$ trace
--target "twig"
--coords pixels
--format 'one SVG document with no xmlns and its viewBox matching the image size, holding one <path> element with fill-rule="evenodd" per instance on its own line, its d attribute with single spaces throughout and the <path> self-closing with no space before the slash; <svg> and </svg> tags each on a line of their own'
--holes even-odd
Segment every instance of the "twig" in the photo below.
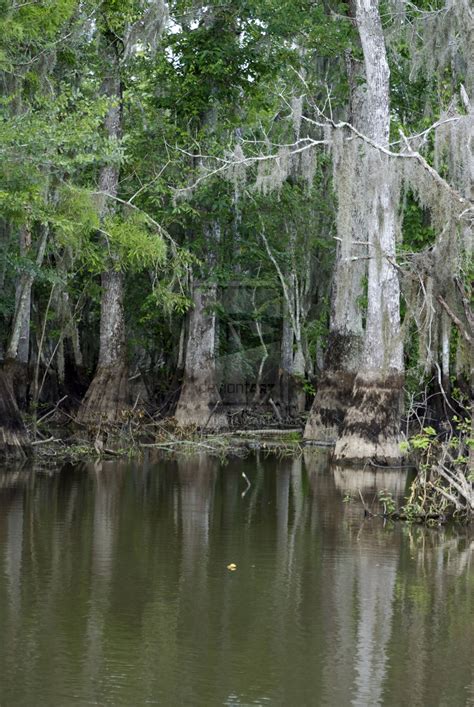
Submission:
<svg viewBox="0 0 474 707">
<path fill-rule="evenodd" d="M 278 409 L 272 398 L 270 396 L 269 401 L 269 402 L 273 410 L 275 415 L 280 423 L 283 423 L 283 420 L 279 410 Z"/>
<path fill-rule="evenodd" d="M 364 510 L 364 514 L 365 516 L 374 517 L 375 515 L 368 507 L 365 502 L 364 498 L 360 489 L 358 491 Z"/>
<path fill-rule="evenodd" d="M 202 429 L 201 433 L 201 437 L 210 421 L 220 402 L 219 399 L 214 406 L 205 424 Z"/>
<path fill-rule="evenodd" d="M 42 421 L 54 413 L 62 402 L 67 398 L 68 398 L 68 395 L 65 395 L 56 403 L 55 407 L 40 418 L 36 421 L 37 426 L 41 421 Z"/>
<path fill-rule="evenodd" d="M 246 482 L 247 483 L 247 487 L 246 488 L 241 494 L 241 498 L 245 498 L 244 497 L 250 488 L 251 486 L 251 484 L 245 472 L 242 472 L 242 476 Z"/>
<path fill-rule="evenodd" d="M 34 446 L 52 442 L 58 442 L 62 441 L 52 436 L 47 439 L 41 440 L 35 440 L 31 442 L 31 446 Z"/>
<path fill-rule="evenodd" d="M 454 313 L 450 308 L 441 295 L 437 295 L 437 300 L 457 327 L 463 337 L 470 346 L 473 342 L 472 337 L 470 336 L 465 327 L 461 321 Z"/>
</svg>

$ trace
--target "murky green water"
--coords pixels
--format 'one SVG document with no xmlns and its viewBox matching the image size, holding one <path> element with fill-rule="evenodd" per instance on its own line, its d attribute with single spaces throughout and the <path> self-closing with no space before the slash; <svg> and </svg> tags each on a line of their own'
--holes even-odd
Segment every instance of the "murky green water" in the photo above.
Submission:
<svg viewBox="0 0 474 707">
<path fill-rule="evenodd" d="M 259 456 L 222 462 L 205 456 L 144 463 L 109 463 L 65 468 L 59 473 L 16 471 L 0 472 L 0 705 L 206 705 L 474 705 L 474 596 L 473 539 L 467 531 L 412 529 L 405 526 L 384 527 L 380 520 L 364 520 L 360 501 L 342 502 L 347 493 L 361 488 L 368 504 L 378 486 L 402 493 L 405 480 L 394 473 L 358 475 L 328 468 L 321 454 L 308 452 L 305 458 L 280 460 Z M 241 471 L 246 473 L 252 485 L 247 489 Z"/>
</svg>

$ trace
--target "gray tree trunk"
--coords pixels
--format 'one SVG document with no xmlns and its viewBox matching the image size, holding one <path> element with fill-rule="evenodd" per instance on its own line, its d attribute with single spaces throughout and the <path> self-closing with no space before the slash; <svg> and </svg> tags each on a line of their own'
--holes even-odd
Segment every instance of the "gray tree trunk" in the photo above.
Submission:
<svg viewBox="0 0 474 707">
<path fill-rule="evenodd" d="M 343 168 L 348 175 L 344 189 L 346 198 L 350 198 L 352 203 L 348 205 L 339 205 L 350 214 L 349 225 L 339 218 L 338 227 L 338 242 L 332 287 L 329 334 L 323 372 L 318 383 L 315 397 L 304 431 L 304 439 L 314 441 L 335 442 L 342 430 L 346 412 L 350 403 L 353 384 L 360 365 L 363 348 L 364 334 L 360 301 L 364 294 L 363 280 L 367 270 L 367 254 L 366 237 L 360 223 L 356 202 L 360 195 L 360 184 L 362 176 L 359 164 L 360 156 L 355 148 L 352 155 L 345 152 L 341 157 L 342 164 L 335 168 Z M 360 132 L 365 132 L 367 111 L 365 103 L 365 92 L 361 84 L 363 73 L 361 66 L 348 56 L 346 61 L 350 90 L 350 101 L 349 120 Z"/>
<path fill-rule="evenodd" d="M 33 271 L 28 271 L 21 274 L 16 287 L 15 300 L 15 310 L 12 324 L 11 333 L 6 352 L 6 373 L 10 381 L 16 401 L 21 408 L 27 408 L 29 383 L 28 366 L 30 362 L 30 336 L 32 289 L 35 277 Z M 36 267 L 40 268 L 43 263 L 49 231 L 47 225 L 41 225 L 40 238 L 36 255 Z M 27 257 L 31 253 L 32 245 L 30 228 L 25 225 L 20 229 L 20 252 L 23 257 Z"/>
<path fill-rule="evenodd" d="M 204 225 L 205 247 L 204 259 L 206 260 L 205 272 L 196 277 L 192 289 L 193 307 L 188 315 L 188 335 L 186 343 L 185 366 L 182 388 L 175 415 L 180 426 L 195 425 L 202 429 L 217 429 L 228 426 L 227 414 L 223 411 L 222 401 L 218 388 L 216 356 L 217 322 L 214 309 L 217 302 L 217 285 L 211 281 L 213 270 L 217 263 L 218 246 L 221 236 L 221 228 L 218 220 Z M 211 103 L 210 107 L 201 116 L 201 129 L 210 136 L 216 131 L 218 117 L 217 108 Z M 206 12 L 201 21 L 203 27 L 209 29 L 214 25 L 216 18 L 215 12 Z M 202 163 L 202 157 L 198 156 L 194 161 L 196 166 Z M 213 86 L 211 93 L 215 92 Z"/>
<path fill-rule="evenodd" d="M 227 418 L 222 409 L 222 404 L 217 385 L 216 360 L 216 325 L 214 308 L 216 303 L 217 287 L 214 283 L 194 282 L 192 290 L 193 307 L 188 314 L 188 333 L 186 347 L 184 379 L 182 388 L 175 415 L 179 425 L 183 427 L 193 425 L 199 428 L 215 429 L 227 426 Z"/>
<path fill-rule="evenodd" d="M 29 453 L 31 448 L 26 429 L 24 424 L 13 393 L 10 376 L 0 367 L 0 458 L 22 457 Z"/>
<path fill-rule="evenodd" d="M 362 314 L 358 303 L 363 293 L 363 279 L 366 269 L 365 260 L 353 261 L 351 253 L 362 249 L 358 246 L 353 246 L 349 249 L 343 244 L 339 244 L 334 277 L 329 337 L 325 359 L 325 367 L 318 385 L 314 401 L 304 431 L 304 439 L 318 441 L 335 442 L 342 429 L 346 412 L 350 403 L 353 383 L 360 364 L 363 345 L 363 337 Z"/>
<path fill-rule="evenodd" d="M 124 286 L 124 275 L 115 268 L 112 255 L 110 261 L 110 269 L 102 273 L 101 280 L 102 291 L 101 298 L 100 339 L 98 366 L 81 407 L 78 418 L 83 424 L 96 424 L 101 421 L 112 423 L 120 419 L 121 414 L 129 405 L 128 369 L 126 355 L 124 310 L 123 306 Z M 119 141 L 122 133 L 122 93 L 119 62 L 113 39 L 107 36 L 107 54 L 109 74 L 103 82 L 102 93 L 113 101 L 106 115 L 105 127 L 110 139 Z M 102 199 L 101 212 L 102 219 L 115 209 L 114 199 L 118 192 L 120 169 L 114 164 L 102 166 L 99 176 L 99 190 Z"/>
<path fill-rule="evenodd" d="M 280 361 L 281 372 L 280 375 L 280 394 L 281 402 L 288 412 L 290 401 L 290 379 L 293 360 L 293 332 L 286 302 L 282 303 L 284 308 L 283 314 L 281 342 Z"/>
<path fill-rule="evenodd" d="M 7 360 L 14 361 L 27 366 L 29 359 L 31 305 L 31 294 L 34 277 L 33 273 L 29 272 L 22 274 L 17 284 L 15 299 L 15 310 L 11 334 L 6 353 Z M 26 225 L 20 229 L 20 252 L 23 257 L 27 257 L 32 247 L 30 229 Z M 36 266 L 41 267 L 45 255 L 48 233 L 47 227 L 43 226 L 36 259 Z"/>
<path fill-rule="evenodd" d="M 442 382 L 443 389 L 446 394 L 450 394 L 450 345 L 451 325 L 451 321 L 444 311 L 441 316 L 440 339 L 440 356 L 441 360 Z"/>
<path fill-rule="evenodd" d="M 280 385 L 282 402 L 289 416 L 298 416 L 305 408 L 305 393 L 301 386 L 301 379 L 304 378 L 306 366 L 301 333 L 301 328 L 295 332 L 292 322 L 292 318 L 288 310 L 288 303 L 284 300 L 283 305 L 284 309 L 281 348 L 281 378 Z M 290 286 L 297 287 L 297 283 L 290 278 Z M 293 312 L 293 320 L 298 316 L 298 312 Z M 296 294 L 289 298 L 294 302 Z"/>
<path fill-rule="evenodd" d="M 362 209 L 363 217 L 361 236 L 369 241 L 368 290 L 368 305 L 363 362 L 354 382 L 351 405 L 346 414 L 342 436 L 336 443 L 335 458 L 340 461 L 359 462 L 371 459 L 390 464 L 397 463 L 400 458 L 400 420 L 403 379 L 403 350 L 400 330 L 399 285 L 397 272 L 394 266 L 396 238 L 396 195 L 387 158 L 378 150 L 372 149 L 366 161 L 363 198 L 369 208 Z M 389 81 L 390 77 L 380 16 L 378 0 L 357 0 L 355 4 L 356 21 L 363 51 L 366 77 L 367 136 L 382 147 L 388 146 L 390 121 L 389 102 Z"/>
</svg>

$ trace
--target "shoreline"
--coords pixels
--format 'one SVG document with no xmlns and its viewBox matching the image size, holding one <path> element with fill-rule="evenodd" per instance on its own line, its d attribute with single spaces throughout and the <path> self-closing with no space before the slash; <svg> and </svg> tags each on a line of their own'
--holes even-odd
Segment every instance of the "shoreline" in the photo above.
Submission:
<svg viewBox="0 0 474 707">
<path fill-rule="evenodd" d="M 426 472 L 422 464 L 416 465 L 416 461 L 407 456 L 407 463 L 394 467 L 371 463 L 366 463 L 359 466 L 335 464 L 331 459 L 333 444 L 303 441 L 303 428 L 292 428 L 240 429 L 223 432 L 199 432 L 195 430 L 177 430 L 160 423 L 159 434 L 152 435 L 148 425 L 133 433 L 107 433 L 105 443 L 99 432 L 95 437 L 84 438 L 70 427 L 50 427 L 50 436 L 33 441 L 31 454 L 14 462 L 15 471 L 33 466 L 39 471 L 56 471 L 65 464 L 97 463 L 130 460 L 138 461 L 155 454 L 193 456 L 203 454 L 224 458 L 231 456 L 244 458 L 255 452 L 282 457 L 304 456 L 310 465 L 312 456 L 319 467 L 322 457 L 330 470 L 351 480 L 343 502 L 362 501 L 361 510 L 365 519 L 380 518 L 384 521 L 401 521 L 412 524 L 440 527 L 451 523 L 468 525 L 472 519 L 472 512 L 458 513 L 455 508 L 443 507 L 430 502 L 427 491 L 432 483 L 425 478 Z M 403 505 L 397 505 L 388 489 L 395 474 L 399 484 L 406 485 L 411 473 L 413 482 L 403 492 Z M 374 512 L 373 505 L 366 504 L 362 491 L 368 487 L 380 506 L 380 512 Z M 7 464 L 11 469 L 13 461 L 1 460 L 0 469 Z M 425 503 L 419 503 L 418 496 L 421 490 L 425 495 Z M 55 436 L 54 431 L 63 435 Z"/>
</svg>

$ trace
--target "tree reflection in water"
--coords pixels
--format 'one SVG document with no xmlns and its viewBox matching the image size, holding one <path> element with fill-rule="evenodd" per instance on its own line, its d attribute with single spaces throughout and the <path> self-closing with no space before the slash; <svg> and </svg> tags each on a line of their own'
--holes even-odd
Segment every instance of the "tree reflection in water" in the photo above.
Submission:
<svg viewBox="0 0 474 707">
<path fill-rule="evenodd" d="M 403 493 L 406 478 L 399 474 L 329 468 L 327 454 L 309 448 L 299 457 L 280 459 L 257 453 L 246 459 L 230 458 L 223 461 L 205 455 L 149 460 L 143 464 L 125 462 L 67 467 L 54 475 L 21 470 L 0 472 L 0 659 L 2 665 L 0 703 L 64 705 L 73 701 L 122 704 L 225 704 L 274 702 L 278 704 L 465 704 L 474 696 L 471 660 L 473 627 L 472 537 L 466 529 L 431 530 L 365 518 L 359 488 L 366 503 L 373 503 L 382 487 L 396 497 Z M 243 498 L 243 471 L 252 484 Z M 232 561 L 238 566 L 234 573 L 225 569 Z"/>
</svg>

